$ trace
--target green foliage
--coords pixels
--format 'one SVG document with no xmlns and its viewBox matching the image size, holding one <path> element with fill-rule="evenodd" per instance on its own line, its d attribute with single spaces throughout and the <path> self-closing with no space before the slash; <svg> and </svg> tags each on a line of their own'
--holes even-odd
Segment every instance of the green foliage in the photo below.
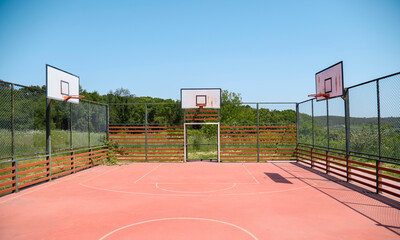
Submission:
<svg viewBox="0 0 400 240">
<path fill-rule="evenodd" d="M 222 90 L 221 119 L 221 123 L 238 124 L 242 123 L 249 124 L 257 122 L 257 109 L 249 105 L 245 105 L 241 104 L 242 98 L 240 93 L 229 92 L 228 90 Z M 259 108 L 259 119 L 260 123 L 272 124 L 279 123 L 296 123 L 296 112 L 292 110 L 285 110 L 281 111 L 277 110 L 271 110 L 267 108 Z"/>
<path fill-rule="evenodd" d="M 108 142 L 106 137 L 104 137 L 104 144 L 107 146 L 108 150 L 108 157 L 102 160 L 102 164 L 105 165 L 109 166 L 114 165 L 120 165 L 120 164 L 117 159 L 115 152 L 116 151 L 118 151 L 118 145 L 115 143 L 109 141 Z"/>
</svg>

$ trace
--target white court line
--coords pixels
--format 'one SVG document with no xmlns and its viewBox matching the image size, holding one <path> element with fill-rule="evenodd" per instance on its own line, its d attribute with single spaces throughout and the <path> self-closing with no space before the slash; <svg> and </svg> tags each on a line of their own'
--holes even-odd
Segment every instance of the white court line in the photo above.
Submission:
<svg viewBox="0 0 400 240">
<path fill-rule="evenodd" d="M 0 201 L 0 204 L 4 203 L 13 199 L 15 199 L 23 196 L 49 187 L 60 183 L 65 182 L 80 176 L 84 173 L 88 173 L 89 169 L 87 170 L 81 171 L 72 175 L 64 176 L 67 179 L 57 179 L 53 180 L 50 182 L 44 182 L 40 183 L 45 185 L 41 187 L 39 186 L 35 186 L 31 188 L 34 190 L 29 191 L 29 189 L 26 189 L 27 192 L 22 193 L 18 192 L 19 193 L 12 193 L 18 195 L 13 197 L 3 200 L 5 201 Z M 94 168 L 89 168 L 92 169 L 96 169 Z M 107 174 L 109 172 L 108 170 Z"/>
<path fill-rule="evenodd" d="M 203 194 L 192 194 L 194 193 L 183 194 L 175 193 L 177 194 L 171 193 L 170 194 L 164 193 L 153 193 L 139 192 L 131 191 L 115 190 L 104 188 L 91 186 L 84 184 L 79 184 L 85 187 L 97 190 L 104 191 L 119 193 L 128 194 L 148 195 L 151 196 L 180 196 L 184 197 L 193 196 L 206 196 Z M 272 194 L 276 193 L 294 191 L 303 189 L 310 188 L 313 186 L 317 186 L 318 184 L 310 180 L 307 181 L 309 181 L 311 185 L 307 185 L 295 188 L 289 189 L 276 190 L 268 191 L 248 192 L 236 193 L 229 193 L 221 194 L 223 193 L 215 194 L 208 194 L 208 196 L 236 196 L 245 195 L 268 194 Z M 303 176 L 297 172 L 296 171 L 296 175 L 294 175 L 294 177 L 301 181 L 300 178 L 304 178 L 304 176 Z M 278 169 L 279 169 L 276 165 L 272 163 L 272 165 Z M 294 167 L 295 169 L 299 169 L 301 170 L 302 169 L 298 167 Z M 172 184 L 182 184 L 180 183 L 169 183 Z M 253 184 L 261 184 L 259 183 L 250 183 Z M 149 183 L 151 185 L 155 183 Z M 279 170 L 283 171 L 282 169 Z M 162 183 L 165 184 L 167 183 Z"/>
<path fill-rule="evenodd" d="M 254 182 L 246 183 L 242 183 L 222 182 L 207 182 L 203 183 L 193 182 L 195 183 L 187 182 L 161 182 L 157 184 L 174 185 L 178 185 L 195 184 L 211 185 L 220 184 L 228 184 L 245 185 L 255 185 L 258 184 Z M 154 183 L 138 183 L 135 185 L 153 185 L 157 183 L 152 182 Z"/>
<path fill-rule="evenodd" d="M 246 170 L 250 176 L 254 179 L 257 184 L 261 184 L 260 183 L 251 172 L 247 169 L 243 163 L 242 164 L 242 165 Z"/>
<path fill-rule="evenodd" d="M 159 165 L 155 167 L 144 175 L 135 181 L 134 184 L 135 184 L 149 174 L 155 170 L 162 165 L 162 163 L 160 164 Z"/>
<path fill-rule="evenodd" d="M 84 180 L 86 181 L 84 181 L 80 183 L 79 182 L 79 185 L 83 185 L 81 183 L 84 183 L 89 181 L 100 176 L 107 174 L 120 168 L 116 167 L 110 170 L 94 176 L 87 179 Z"/>
<path fill-rule="evenodd" d="M 147 223 L 164 221 L 173 220 L 194 220 L 207 221 L 217 223 L 221 223 L 230 226 L 234 227 L 244 232 L 249 235 L 252 239 L 258 240 L 258 238 L 250 232 L 247 230 L 241 227 L 234 224 L 218 220 L 212 219 L 203 218 L 185 217 L 176 217 L 172 218 L 166 218 L 154 219 L 135 223 L 124 226 L 114 230 L 105 235 L 98 240 L 103 240 L 113 234 L 121 230 L 134 226 Z"/>
<path fill-rule="evenodd" d="M 103 191 L 118 193 L 129 194 L 145 195 L 150 196 L 175 196 L 186 197 L 190 197 L 197 196 L 195 197 L 206 196 L 234 196 L 249 195 L 266 194 L 270 194 L 282 192 L 286 192 L 298 190 L 303 189 L 310 188 L 312 187 L 308 185 L 301 187 L 289 189 L 258 192 L 247 192 L 241 193 L 221 194 L 210 194 L 206 195 L 202 194 L 192 194 L 194 193 L 183 194 L 175 193 L 177 194 L 172 193 L 168 194 L 169 193 L 153 193 L 139 192 L 131 191 L 115 190 L 98 187 L 91 186 L 83 184 L 79 184 L 82 186 L 93 189 Z"/>
<path fill-rule="evenodd" d="M 204 191 L 195 192 L 183 191 L 179 191 L 171 190 L 159 187 L 159 183 L 156 183 L 156 188 L 157 188 L 164 191 L 180 193 L 187 193 L 191 194 L 190 193 L 194 194 L 205 193 L 210 193 L 222 191 L 228 190 L 233 188 L 236 187 L 236 183 L 234 183 L 230 186 L 226 188 L 214 190 Z M 163 184 L 162 182 L 161 184 Z"/>
</svg>

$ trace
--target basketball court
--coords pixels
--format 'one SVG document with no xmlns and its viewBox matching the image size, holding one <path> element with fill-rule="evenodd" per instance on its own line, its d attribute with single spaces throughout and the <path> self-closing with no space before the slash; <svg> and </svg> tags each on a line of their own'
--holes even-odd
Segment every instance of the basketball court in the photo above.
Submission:
<svg viewBox="0 0 400 240">
<path fill-rule="evenodd" d="M 53 151 L 51 145 L 51 104 L 53 100 L 77 104 L 84 96 L 79 95 L 79 77 L 46 64 L 46 155 L 17 159 L 2 163 L 0 179 L 1 194 L 0 203 L 0 239 L 231 239 L 400 239 L 400 211 L 398 187 L 400 172 L 394 165 L 400 165 L 392 159 L 382 159 L 382 154 L 361 156 L 351 151 L 350 144 L 348 89 L 344 89 L 342 61 L 315 74 L 316 93 L 309 96 L 326 103 L 327 146 L 314 145 L 314 134 L 310 145 L 299 142 L 299 103 L 295 103 L 296 123 L 273 123 L 260 121 L 259 102 L 253 110 L 254 121 L 250 123 L 222 122 L 220 117 L 222 95 L 220 88 L 182 88 L 180 93 L 182 117 L 179 123 L 154 125 L 148 123 L 148 105 L 144 105 L 144 123 L 110 126 L 108 108 L 104 117 L 107 130 L 103 134 L 109 142 L 118 146 L 114 149 L 108 145 L 90 146 L 90 116 L 88 115 L 89 148 L 72 148 L 72 129 L 70 135 L 71 143 L 69 151 L 61 152 Z M 343 132 L 347 139 L 342 149 L 331 148 L 329 144 L 329 121 L 328 100 L 333 98 L 342 99 L 346 120 Z M 99 164 L 113 155 L 119 165 L 107 166 Z M 196 136 L 200 136 L 209 141 L 196 144 Z M 396 198 L 391 198 L 375 193 L 384 193 Z M 313 107 L 310 116 L 314 119 Z M 213 153 L 202 155 L 198 153 Z"/>
<path fill-rule="evenodd" d="M 400 232 L 400 210 L 381 196 L 363 191 L 325 175 L 319 174 L 296 163 L 246 164 L 228 163 L 192 162 L 190 163 L 136 163 L 120 166 L 101 166 L 48 182 L 17 193 L 2 197 L 0 203 L 0 231 L 2 239 L 364 239 L 398 239 Z"/>
</svg>

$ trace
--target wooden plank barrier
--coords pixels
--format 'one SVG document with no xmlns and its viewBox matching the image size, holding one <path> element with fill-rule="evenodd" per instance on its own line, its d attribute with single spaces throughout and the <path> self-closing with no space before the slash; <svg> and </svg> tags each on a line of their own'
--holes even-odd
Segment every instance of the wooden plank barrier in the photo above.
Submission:
<svg viewBox="0 0 400 240">
<path fill-rule="evenodd" d="M 185 110 L 185 122 L 215 122 L 219 121 L 218 115 L 218 110 L 214 109 L 196 109 L 192 110 Z"/>
<path fill-rule="evenodd" d="M 261 126 L 221 126 L 220 134 L 221 138 L 221 161 L 226 161 L 233 162 L 237 161 L 244 162 L 252 162 L 261 161 L 265 162 L 276 161 L 296 161 L 296 126 L 292 124 L 281 124 L 283 125 Z"/>
<path fill-rule="evenodd" d="M 0 196 L 29 186 L 74 173 L 77 171 L 92 167 L 100 164 L 102 160 L 108 158 L 108 149 L 102 148 L 94 151 L 90 150 L 79 150 L 61 154 L 52 154 L 51 163 L 50 162 L 49 157 L 37 157 L 19 160 L 9 163 L 2 163 L 0 171 Z M 6 166 L 11 164 L 11 167 Z M 16 184 L 18 179 L 18 185 Z"/>
<path fill-rule="evenodd" d="M 345 152 L 341 153 L 327 150 L 317 150 L 312 147 L 299 144 L 297 151 L 298 158 L 298 162 L 307 166 L 312 167 L 319 171 L 324 172 L 329 169 L 328 174 L 333 175 L 342 180 L 351 182 L 366 189 L 398 198 L 400 198 L 400 170 L 394 168 L 394 164 L 390 164 L 389 159 L 382 163 L 386 165 L 386 167 L 376 164 L 375 160 L 373 160 L 367 157 L 350 155 L 348 158 L 348 166 L 347 164 Z M 327 167 L 326 163 L 330 164 Z M 379 171 L 376 170 L 377 166 Z"/>
<path fill-rule="evenodd" d="M 117 160 L 120 161 L 130 161 L 143 162 L 147 161 L 154 162 L 163 161 L 174 162 L 178 161 L 179 162 L 183 161 L 184 157 L 184 131 L 183 126 L 113 126 L 109 128 L 109 138 L 111 142 L 118 145 L 116 152 Z"/>
</svg>

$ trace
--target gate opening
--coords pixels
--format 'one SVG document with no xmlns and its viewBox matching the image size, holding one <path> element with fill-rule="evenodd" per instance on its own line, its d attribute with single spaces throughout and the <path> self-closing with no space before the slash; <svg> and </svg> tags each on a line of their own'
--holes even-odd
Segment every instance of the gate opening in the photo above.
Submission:
<svg viewBox="0 0 400 240">
<path fill-rule="evenodd" d="M 184 139 L 185 137 L 184 152 L 185 162 L 192 161 L 211 161 L 220 162 L 220 127 L 219 123 L 185 123 L 184 128 Z"/>
</svg>

